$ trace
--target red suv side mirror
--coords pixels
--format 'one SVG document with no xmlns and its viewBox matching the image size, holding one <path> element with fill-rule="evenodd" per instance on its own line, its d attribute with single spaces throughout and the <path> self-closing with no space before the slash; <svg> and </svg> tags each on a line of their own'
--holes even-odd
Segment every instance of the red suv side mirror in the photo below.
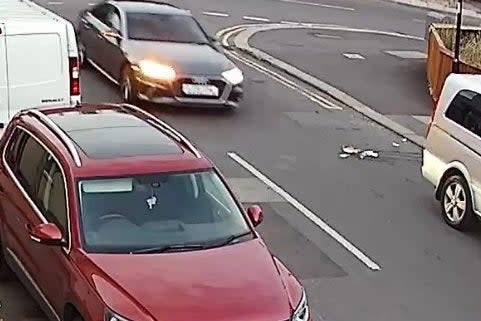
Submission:
<svg viewBox="0 0 481 321">
<path fill-rule="evenodd" d="M 28 231 L 31 239 L 36 242 L 41 244 L 55 246 L 64 246 L 65 242 L 63 239 L 62 233 L 56 225 L 52 223 L 47 223 L 45 224 L 40 224 L 34 227 L 27 226 Z"/>
<path fill-rule="evenodd" d="M 256 205 L 252 205 L 254 206 L 250 206 L 247 210 L 247 213 L 254 227 L 258 226 L 263 220 L 263 212 L 260 206 Z"/>
</svg>

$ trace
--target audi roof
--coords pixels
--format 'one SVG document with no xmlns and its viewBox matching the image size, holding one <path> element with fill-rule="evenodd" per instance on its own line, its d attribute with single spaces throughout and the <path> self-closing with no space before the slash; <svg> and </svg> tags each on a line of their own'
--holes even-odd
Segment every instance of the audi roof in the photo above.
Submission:
<svg viewBox="0 0 481 321">
<path fill-rule="evenodd" d="M 112 0 L 107 2 L 112 4 L 116 6 L 126 12 L 144 13 L 161 14 L 189 15 L 190 15 L 189 11 L 175 6 L 169 3 L 152 1 L 131 1 L 133 0 L 126 1 Z"/>
</svg>

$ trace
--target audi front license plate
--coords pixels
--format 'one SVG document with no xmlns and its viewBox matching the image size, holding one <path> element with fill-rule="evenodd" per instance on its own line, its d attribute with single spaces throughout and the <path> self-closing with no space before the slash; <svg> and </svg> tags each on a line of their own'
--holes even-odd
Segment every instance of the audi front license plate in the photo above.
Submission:
<svg viewBox="0 0 481 321">
<path fill-rule="evenodd" d="M 219 91 L 217 87 L 212 85 L 205 85 L 187 84 L 183 84 L 182 86 L 182 90 L 186 95 L 197 96 L 218 96 Z"/>
</svg>

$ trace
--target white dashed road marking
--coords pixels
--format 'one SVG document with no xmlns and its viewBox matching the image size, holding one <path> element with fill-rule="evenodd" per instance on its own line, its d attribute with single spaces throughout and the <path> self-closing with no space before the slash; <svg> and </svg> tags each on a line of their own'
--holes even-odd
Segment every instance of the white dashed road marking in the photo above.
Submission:
<svg viewBox="0 0 481 321">
<path fill-rule="evenodd" d="M 271 21 L 267 18 L 251 16 L 243 16 L 244 21 L 245 20 L 260 21 L 264 22 L 268 22 Z"/>
<path fill-rule="evenodd" d="M 427 58 L 427 54 L 423 52 L 419 51 L 384 51 L 385 53 L 404 59 L 425 59 Z"/>
<path fill-rule="evenodd" d="M 369 268 L 373 270 L 380 270 L 380 266 L 372 260 L 354 245 L 351 243 L 335 230 L 326 223 L 318 216 L 298 201 L 292 196 L 258 170 L 252 165 L 234 152 L 227 153 L 230 158 L 241 166 L 265 184 L 272 190 L 277 193 L 307 218 L 329 235 L 355 256 Z"/>
<path fill-rule="evenodd" d="M 355 11 L 355 9 L 353 8 L 340 6 L 324 4 L 312 2 L 297 0 L 279 0 L 282 2 L 297 4 L 307 5 L 314 6 L 322 7 L 326 8 L 343 10 L 350 11 Z"/>
<path fill-rule="evenodd" d="M 343 53 L 343 56 L 349 59 L 351 59 L 364 60 L 365 58 L 365 57 L 359 54 L 355 53 Z"/>
<path fill-rule="evenodd" d="M 50 1 L 46 4 L 51 5 L 62 5 L 63 3 L 64 2 L 60 2 Z"/>
<path fill-rule="evenodd" d="M 214 12 L 204 11 L 203 14 L 208 16 L 223 17 L 229 17 L 229 14 L 217 12 Z"/>
<path fill-rule="evenodd" d="M 339 6 L 331 5 L 327 5 L 323 4 L 325 5 L 321 5 L 321 7 L 335 9 L 343 10 L 348 11 L 355 11 L 355 9 L 353 8 Z"/>
<path fill-rule="evenodd" d="M 319 38 L 334 39 L 342 39 L 342 37 L 333 35 L 317 34 L 315 34 L 313 35 Z"/>
</svg>

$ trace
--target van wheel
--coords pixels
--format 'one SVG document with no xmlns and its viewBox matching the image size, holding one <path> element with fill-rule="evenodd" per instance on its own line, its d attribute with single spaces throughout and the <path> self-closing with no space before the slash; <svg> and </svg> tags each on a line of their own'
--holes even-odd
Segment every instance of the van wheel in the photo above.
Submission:
<svg viewBox="0 0 481 321">
<path fill-rule="evenodd" d="M 468 184 L 462 176 L 458 175 L 453 175 L 446 180 L 443 186 L 441 196 L 441 205 L 443 217 L 446 223 L 452 227 L 459 230 L 468 230 L 475 226 L 477 222 L 472 205 L 472 201 Z"/>
<path fill-rule="evenodd" d="M 131 70 L 131 69 L 127 67 L 123 69 L 122 76 L 120 87 L 122 99 L 125 103 L 136 105 L 139 103 L 139 100 L 137 91 Z"/>
<path fill-rule="evenodd" d="M 0 281 L 7 281 L 11 279 L 13 275 L 13 274 L 6 262 L 3 246 L 1 243 L 1 235 L 0 237 Z"/>
</svg>

